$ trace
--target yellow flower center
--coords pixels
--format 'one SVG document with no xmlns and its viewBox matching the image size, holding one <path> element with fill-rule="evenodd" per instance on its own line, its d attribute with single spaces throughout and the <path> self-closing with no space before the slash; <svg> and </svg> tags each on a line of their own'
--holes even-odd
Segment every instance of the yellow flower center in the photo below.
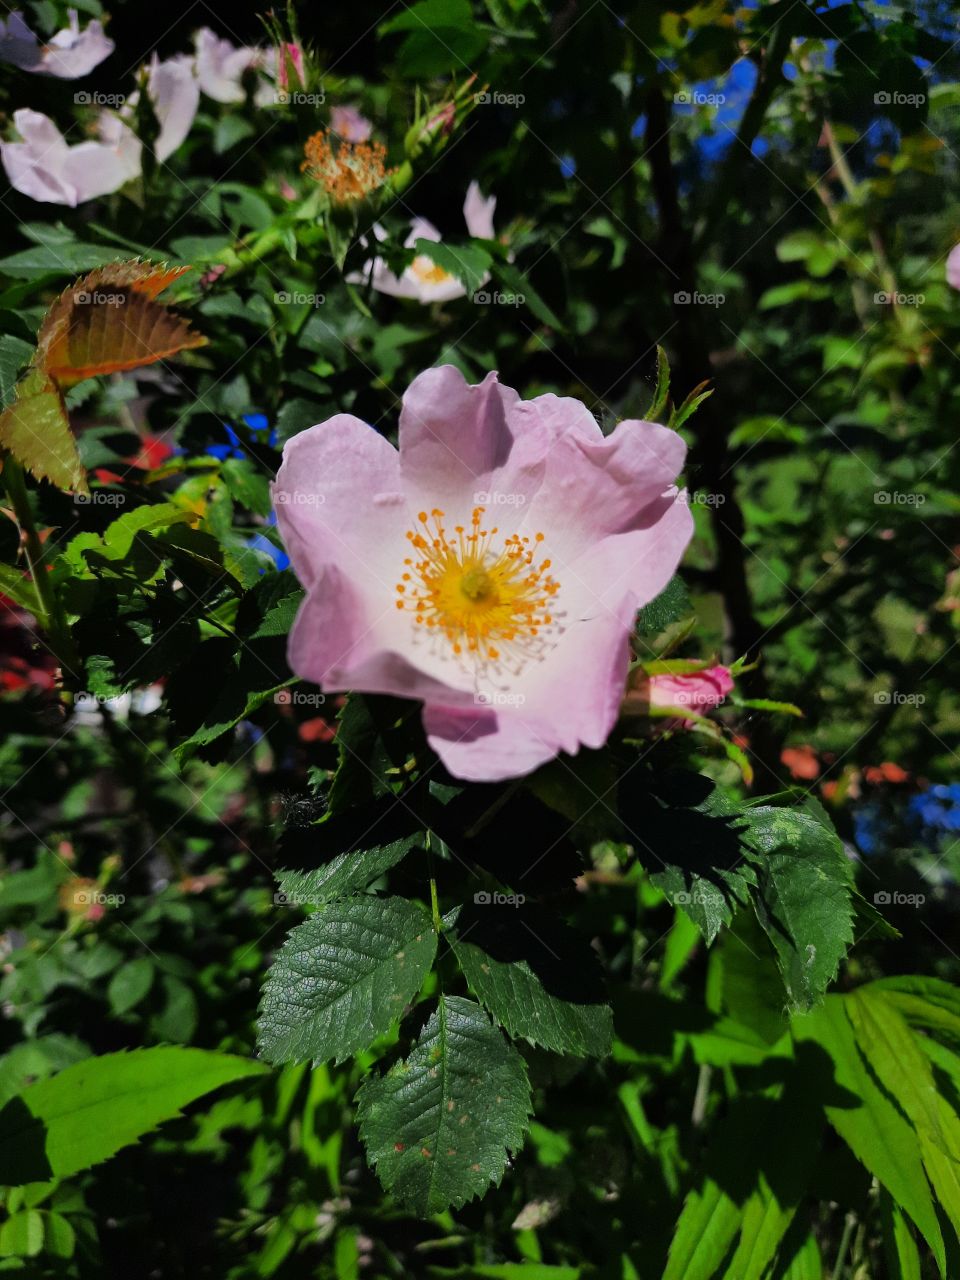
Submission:
<svg viewBox="0 0 960 1280">
<path fill-rule="evenodd" d="M 498 539 L 499 528 L 482 528 L 485 507 L 473 508 L 470 530 L 458 524 L 450 535 L 444 525 L 444 511 L 419 512 L 416 528 L 406 533 L 414 554 L 404 560 L 404 570 L 396 587 L 396 608 L 413 613 L 416 628 L 446 641 L 455 656 L 469 658 L 479 665 L 508 663 L 517 673 L 526 660 L 540 657 L 551 643 L 558 626 L 551 605 L 560 585 L 550 574 L 551 560 L 537 560 L 544 533 L 524 536 L 515 533 Z"/>
<path fill-rule="evenodd" d="M 434 263 L 425 255 L 417 255 L 411 263 L 411 271 L 422 282 L 428 284 L 442 284 L 454 278 L 451 274 Z"/>
</svg>

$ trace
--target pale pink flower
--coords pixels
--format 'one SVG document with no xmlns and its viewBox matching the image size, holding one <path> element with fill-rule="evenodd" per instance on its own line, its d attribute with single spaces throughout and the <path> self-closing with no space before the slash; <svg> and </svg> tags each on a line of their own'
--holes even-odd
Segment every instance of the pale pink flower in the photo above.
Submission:
<svg viewBox="0 0 960 1280">
<path fill-rule="evenodd" d="M 74 206 L 117 190 L 141 174 L 142 144 L 127 123 L 134 111 L 140 91 L 128 96 L 121 116 L 104 110 L 98 118 L 99 141 L 83 141 L 71 147 L 50 118 L 26 108 L 14 113 L 14 123 L 23 141 L 0 143 L 0 158 L 13 188 L 38 201 Z M 155 55 L 146 73 L 147 91 L 160 127 L 153 149 L 158 160 L 163 163 L 185 140 L 195 116 L 200 96 L 192 58 L 180 56 L 161 62 Z"/>
<path fill-rule="evenodd" d="M 421 699 L 428 739 L 452 775 L 489 782 L 528 773 L 561 752 L 603 745 L 617 717 L 626 680 L 636 611 L 665 588 L 694 530 L 689 508 L 674 484 L 686 454 L 682 437 L 660 424 L 623 420 L 607 438 L 581 402 L 549 394 L 524 402 L 492 372 L 478 385 L 468 385 L 459 370 L 445 365 L 417 376 L 403 398 L 397 450 L 373 428 L 350 414 L 340 414 L 288 440 L 273 493 L 280 531 L 306 595 L 292 630 L 288 653 L 293 671 L 329 691 L 360 690 Z"/>
<path fill-rule="evenodd" d="M 946 262 L 946 279 L 951 286 L 956 289 L 960 289 L 960 244 L 958 244 L 951 250 Z"/>
<path fill-rule="evenodd" d="M 147 89 L 160 129 L 153 146 L 157 159 L 163 163 L 185 140 L 192 126 L 199 104 L 199 84 L 196 76 L 194 59 L 186 55 L 178 55 L 162 62 L 154 55 L 148 71 Z"/>
<path fill-rule="evenodd" d="M 372 287 L 394 297 L 413 298 L 423 304 L 449 301 L 466 295 L 466 289 L 459 279 L 436 264 L 425 254 L 418 254 L 399 277 L 391 271 L 384 260 L 378 257 L 374 259 L 372 270 Z M 470 235 L 482 239 L 494 239 L 493 217 L 496 206 L 496 196 L 484 197 L 476 181 L 470 183 L 463 208 L 464 219 Z M 440 231 L 425 218 L 414 218 L 404 245 L 411 249 L 419 239 L 441 242 Z M 370 270 L 369 266 L 362 271 L 348 276 L 350 283 L 365 284 Z M 374 234 L 379 239 L 386 237 L 381 227 L 374 227 Z M 485 275 L 480 283 L 485 283 L 490 278 Z"/>
<path fill-rule="evenodd" d="M 120 118 L 107 112 L 101 114 L 98 124 L 100 141 L 84 141 L 70 147 L 52 120 L 42 114 L 26 108 L 14 112 L 14 123 L 22 141 L 0 143 L 0 157 L 12 188 L 36 200 L 72 206 L 117 190 L 140 173 L 141 144 L 132 131 Z"/>
<path fill-rule="evenodd" d="M 68 11 L 69 26 L 57 32 L 46 45 L 41 45 L 19 11 L 13 11 L 5 22 L 0 19 L 0 61 L 11 63 L 29 72 L 50 75 L 64 79 L 74 79 L 88 74 L 114 50 L 114 42 L 105 36 L 101 22 L 93 19 L 81 32 L 76 9 Z"/>
<path fill-rule="evenodd" d="M 331 111 L 330 126 L 335 133 L 346 141 L 357 143 L 365 142 L 370 138 L 373 127 L 371 122 L 353 105 L 339 105 L 333 107 Z"/>
<path fill-rule="evenodd" d="M 218 37 L 210 28 L 202 28 L 195 34 L 196 64 L 197 76 L 202 92 L 219 103 L 242 103 L 245 99 L 244 76 L 249 70 L 272 78 L 275 73 L 276 50 L 259 47 L 235 47 L 228 40 Z M 275 91 L 272 84 L 263 79 L 254 93 L 254 102 L 261 107 L 275 101 Z"/>
</svg>

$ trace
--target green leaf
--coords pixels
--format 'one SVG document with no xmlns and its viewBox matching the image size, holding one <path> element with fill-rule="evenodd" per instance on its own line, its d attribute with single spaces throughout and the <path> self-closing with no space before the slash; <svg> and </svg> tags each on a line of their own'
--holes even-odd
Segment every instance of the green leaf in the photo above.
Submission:
<svg viewBox="0 0 960 1280">
<path fill-rule="evenodd" d="M 844 996 L 828 996 L 818 1010 L 792 1020 L 795 1039 L 818 1043 L 832 1058 L 836 1086 L 847 1096 L 836 1104 L 826 1104 L 827 1118 L 857 1158 L 912 1218 L 928 1243 L 938 1263 L 941 1275 L 945 1275 L 945 1255 L 943 1238 L 923 1166 L 917 1135 L 884 1090 L 879 1088 L 859 1050 L 848 1016 Z"/>
<path fill-rule="evenodd" d="M 359 1133 L 385 1187 L 410 1209 L 423 1216 L 462 1205 L 501 1180 L 509 1155 L 519 1150 L 532 1105 L 524 1061 L 476 1003 L 462 998 L 443 996 L 407 1059 L 397 1062 L 386 1075 L 366 1082 L 357 1094 Z"/>
<path fill-rule="evenodd" d="M 808 1229 L 798 1244 L 794 1243 L 792 1248 L 788 1253 L 786 1243 L 781 1251 L 782 1259 L 773 1274 L 772 1280 L 824 1280 L 824 1264 L 816 1235 Z M 795 1220 L 794 1228 L 801 1224 Z"/>
<path fill-rule="evenodd" d="M 941 1126 L 939 1098 L 930 1063 L 921 1050 L 918 1039 L 902 1016 L 883 993 L 869 985 L 857 989 L 847 997 L 847 1011 L 862 1053 L 880 1082 L 898 1103 L 916 1129 L 926 1129 L 942 1147 L 945 1141 Z"/>
<path fill-rule="evenodd" d="M 120 259 L 116 247 L 89 245 L 73 242 L 60 241 L 56 244 L 50 243 L 38 245 L 0 259 L 0 271 L 14 278 L 30 279 L 47 274 L 66 275 L 71 276 L 89 271 Z"/>
<path fill-rule="evenodd" d="M 663 591 L 639 611 L 637 617 L 637 630 L 641 635 L 652 636 L 658 635 L 691 612 L 691 604 L 686 586 L 680 575 L 674 575 Z"/>
<path fill-rule="evenodd" d="M 698 384 L 687 396 L 681 404 L 672 411 L 667 425 L 674 430 L 678 430 L 713 393 L 713 389 L 705 381 Z"/>
<path fill-rule="evenodd" d="M 17 385 L 15 391 L 16 399 L 0 415 L 0 447 L 7 450 L 37 479 L 46 479 L 60 489 L 84 495 L 88 494 L 86 473 L 81 461 L 61 393 L 52 379 L 38 369 L 31 369 Z"/>
<path fill-rule="evenodd" d="M 39 1254 L 43 1248 L 44 1240 L 44 1225 L 43 1216 L 37 1209 L 23 1209 L 10 1217 L 0 1229 L 0 1257 L 33 1257 Z"/>
<path fill-rule="evenodd" d="M 228 1082 L 264 1074 L 267 1068 L 255 1061 L 193 1048 L 159 1047 L 115 1053 L 88 1059 L 23 1090 L 0 1110 L 0 1185 L 9 1186 L 66 1177 L 97 1164 L 175 1116 L 185 1105 Z"/>
<path fill-rule="evenodd" d="M 788 994 L 798 1008 L 810 1007 L 820 998 L 837 973 L 840 963 L 853 941 L 853 907 L 849 863 L 837 834 L 802 809 L 755 805 L 743 813 L 748 825 L 743 834 L 744 848 L 755 864 L 757 879 L 754 902 L 758 918 L 773 944 Z"/>
<path fill-rule="evenodd" d="M 887 1191 L 880 1190 L 880 1212 L 883 1241 L 890 1280 L 922 1280 L 922 1268 L 920 1256 L 912 1230 L 906 1218 Z"/>
<path fill-rule="evenodd" d="M 653 399 L 644 416 L 646 421 L 659 422 L 666 412 L 669 401 L 670 381 L 670 371 L 668 357 L 662 346 L 657 345 L 657 379 Z"/>
<path fill-rule="evenodd" d="M 434 958 L 437 942 L 429 912 L 420 904 L 396 897 L 382 899 L 370 895 L 327 904 L 292 931 L 276 957 L 265 986 L 258 1027 L 258 1042 L 262 1056 L 271 1062 L 343 1060 L 365 1048 L 394 1024 L 421 986 Z"/>
<path fill-rule="evenodd" d="M 114 1015 L 120 1016 L 130 1011 L 146 997 L 153 983 L 154 965 L 150 957 L 140 956 L 123 965 L 115 971 L 108 986 L 107 995 L 110 1006 Z"/>
<path fill-rule="evenodd" d="M 475 244 L 454 246 L 448 242 L 433 241 L 420 238 L 416 242 L 414 248 L 417 255 L 424 255 L 434 262 L 437 267 L 453 276 L 464 285 L 468 295 L 472 296 L 489 274 L 492 261 L 491 255 L 484 249 Z"/>
<path fill-rule="evenodd" d="M 393 794 L 387 774 L 398 766 L 392 755 L 393 730 L 399 720 L 409 719 L 412 714 L 409 704 L 396 702 L 389 699 L 351 694 L 337 718 L 338 724 L 337 739 L 339 762 L 330 791 L 329 808 L 334 813 L 354 805 L 370 804 L 379 797 Z"/>
<path fill-rule="evenodd" d="M 31 344 L 10 334 L 0 335 L 0 407 L 5 407 L 12 401 L 15 387 L 20 371 L 33 356 L 35 349 Z"/>
<path fill-rule="evenodd" d="M 321 867 L 309 870 L 278 871 L 277 878 L 281 894 L 293 904 L 319 905 L 354 894 L 364 889 L 386 871 L 401 861 L 411 849 L 423 842 L 424 836 L 421 831 L 397 841 L 363 850 L 341 853 Z"/>
<path fill-rule="evenodd" d="M 785 1059 L 779 1069 L 786 1074 L 782 1085 L 761 1096 L 740 1095 L 714 1131 L 710 1146 L 702 1158 L 702 1184 L 689 1193 L 671 1247 L 665 1280 L 709 1280 L 725 1261 L 724 1280 L 760 1280 L 765 1276 L 804 1196 L 820 1152 L 823 1125 L 821 1101 L 812 1085 L 808 1063 Z M 738 1228 L 740 1237 L 730 1261 L 727 1256 Z M 744 1164 L 743 1151 L 750 1151 L 750 1161 Z"/>
<path fill-rule="evenodd" d="M 495 1019 L 514 1037 L 522 1036 L 534 1044 L 557 1052 L 588 1056 L 606 1056 L 611 1049 L 613 1025 L 600 966 L 590 944 L 543 911 L 525 906 L 516 907 L 480 902 L 476 902 L 459 910 L 454 928 L 446 934 L 471 990 Z"/>
<path fill-rule="evenodd" d="M 268 479 L 246 458 L 227 458 L 223 464 L 221 472 L 227 488 L 233 498 L 249 510 L 262 516 L 269 516 L 272 508 Z"/>
<path fill-rule="evenodd" d="M 493 259 L 490 268 L 493 276 L 518 298 L 522 298 L 525 306 L 543 323 L 561 332 L 565 330 L 564 324 L 531 283 L 527 274 L 512 264 L 499 259 Z"/>
<path fill-rule="evenodd" d="M 744 858 L 739 827 L 744 813 L 738 801 L 703 776 L 678 771 L 657 779 L 657 795 L 644 794 L 637 786 L 621 794 L 621 808 L 631 841 L 653 884 L 696 923 L 709 944 L 713 942 L 722 926 L 731 924 L 735 910 L 749 902 L 749 892 L 756 879 L 753 867 Z"/>
<path fill-rule="evenodd" d="M 0 592 L 19 605 L 35 615 L 42 614 L 42 609 L 36 589 L 29 577 L 16 567 L 5 564 L 0 564 Z"/>
<path fill-rule="evenodd" d="M 708 1280 L 716 1274 L 736 1235 L 742 1219 L 742 1208 L 712 1179 L 708 1179 L 701 1189 L 692 1191 L 687 1195 L 671 1244 L 663 1280 Z"/>
</svg>

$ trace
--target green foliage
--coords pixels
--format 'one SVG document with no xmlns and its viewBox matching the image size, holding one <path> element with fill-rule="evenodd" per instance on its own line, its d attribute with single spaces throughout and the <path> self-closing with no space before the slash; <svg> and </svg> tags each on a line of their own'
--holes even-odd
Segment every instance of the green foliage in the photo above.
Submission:
<svg viewBox="0 0 960 1280">
<path fill-rule="evenodd" d="M 47 1080 L 36 1083 L 7 1101 L 0 1114 L 0 1181 L 9 1187 L 69 1176 L 99 1163 L 177 1114 L 185 1105 L 228 1082 L 263 1075 L 264 1067 L 244 1059 L 192 1049 L 162 1048 L 104 1055 L 75 1064 Z"/>
<path fill-rule="evenodd" d="M 394 1064 L 385 1076 L 365 1083 L 358 1096 L 358 1118 L 361 1136 L 386 1188 L 414 1211 L 425 1215 L 453 1206 L 458 1207 L 501 1180 L 509 1155 L 519 1149 L 530 1110 L 530 1091 L 522 1058 L 505 1040 L 478 1005 L 462 998 L 443 996 L 407 1057 Z"/>
<path fill-rule="evenodd" d="M 432 962 L 437 943 L 430 916 L 420 905 L 403 899 L 367 897 L 327 903 L 291 933 L 277 957 L 264 990 L 259 1037 L 261 1053 L 270 1062 L 342 1060 L 368 1046 L 390 1028 L 419 989 Z"/>
</svg>

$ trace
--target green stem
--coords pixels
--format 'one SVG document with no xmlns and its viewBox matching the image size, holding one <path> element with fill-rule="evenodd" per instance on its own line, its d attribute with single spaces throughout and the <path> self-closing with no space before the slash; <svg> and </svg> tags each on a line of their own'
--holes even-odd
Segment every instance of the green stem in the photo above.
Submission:
<svg viewBox="0 0 960 1280">
<path fill-rule="evenodd" d="M 442 931 L 442 924 L 439 909 L 438 897 L 434 869 L 434 857 L 431 840 L 432 834 L 428 829 L 425 835 L 425 843 L 428 859 L 432 920 L 434 929 L 438 937 Z"/>
<path fill-rule="evenodd" d="M 79 662 L 60 603 L 48 576 L 44 549 L 34 522 L 22 467 L 12 455 L 6 454 L 3 460 L 3 478 L 21 533 L 24 552 L 41 611 L 38 621 L 47 635 L 54 653 L 63 669 L 75 675 Z"/>
<path fill-rule="evenodd" d="M 832 1274 L 832 1280 L 841 1280 L 851 1239 L 856 1225 L 856 1216 L 849 1212 L 845 1218 L 844 1227 L 838 1251 L 837 1257 Z"/>
<path fill-rule="evenodd" d="M 431 876 L 430 881 L 431 905 L 434 929 L 438 936 L 442 931 L 442 924 L 439 909 L 438 898 L 435 878 Z"/>
</svg>

